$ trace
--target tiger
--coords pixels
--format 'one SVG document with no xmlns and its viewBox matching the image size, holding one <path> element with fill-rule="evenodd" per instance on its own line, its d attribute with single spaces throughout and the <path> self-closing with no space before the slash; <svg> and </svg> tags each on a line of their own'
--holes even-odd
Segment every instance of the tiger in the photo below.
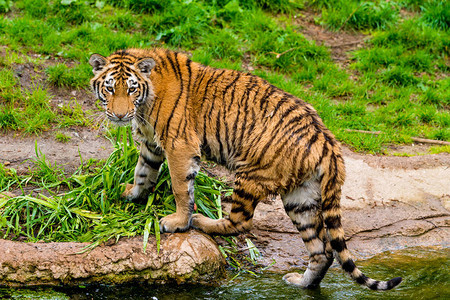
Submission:
<svg viewBox="0 0 450 300">
<path fill-rule="evenodd" d="M 235 235 L 250 231 L 256 205 L 268 196 L 280 195 L 286 212 L 298 230 L 309 254 L 309 261 L 306 271 L 302 274 L 295 272 L 284 275 L 283 279 L 288 283 L 304 288 L 318 288 L 335 257 L 343 269 L 356 282 L 373 290 L 389 290 L 400 284 L 403 278 L 397 277 L 387 281 L 377 281 L 366 276 L 357 268 L 346 245 L 341 219 L 340 196 L 345 177 L 345 168 L 340 145 L 334 136 L 325 126 L 315 109 L 308 103 L 286 92 L 255 75 L 235 70 L 217 69 L 192 61 L 187 54 L 162 48 L 119 50 L 107 57 L 93 53 L 89 59 L 94 75 L 90 82 L 93 92 L 101 103 L 109 120 L 118 125 L 131 124 L 140 143 L 140 154 L 134 173 L 134 183 L 126 185 L 123 197 L 136 202 L 146 201 L 155 186 L 161 164 L 167 160 L 176 206 L 176 212 L 160 219 L 161 233 L 183 232 L 191 228 L 213 235 Z M 225 218 L 215 220 L 194 212 L 194 180 L 199 171 L 202 156 L 223 165 L 235 173 L 234 187 L 231 197 L 231 211 Z"/>
</svg>

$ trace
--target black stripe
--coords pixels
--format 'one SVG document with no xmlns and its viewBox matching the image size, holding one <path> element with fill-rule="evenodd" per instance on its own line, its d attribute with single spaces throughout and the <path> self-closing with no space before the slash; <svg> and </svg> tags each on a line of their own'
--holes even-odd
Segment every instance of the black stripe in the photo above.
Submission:
<svg viewBox="0 0 450 300">
<path fill-rule="evenodd" d="M 278 102 L 274 109 L 271 113 L 271 116 L 275 116 L 276 114 L 283 104 L 288 103 L 288 101 L 287 100 L 291 97 L 287 94 L 284 94 L 283 96 Z"/>
<path fill-rule="evenodd" d="M 351 273 L 355 270 L 356 266 L 352 260 L 350 259 L 348 260 L 344 262 L 343 262 L 342 266 L 343 270 L 349 273 Z"/>
<path fill-rule="evenodd" d="M 207 124 L 207 117 L 206 110 L 203 114 L 203 143 L 202 141 L 203 146 L 207 147 L 207 134 L 206 130 Z M 206 107 L 209 108 L 209 107 L 210 106 Z"/>
<path fill-rule="evenodd" d="M 147 157 L 141 154 L 140 157 L 142 157 L 144 161 L 145 164 L 149 166 L 153 169 L 155 170 L 159 170 L 159 168 L 162 163 L 161 161 L 154 161 Z"/>
<path fill-rule="evenodd" d="M 300 232 L 305 231 L 309 229 L 315 228 L 315 224 L 312 223 L 303 225 L 299 224 L 295 221 L 293 219 L 293 222 L 296 226 L 298 231 Z"/>
<path fill-rule="evenodd" d="M 187 181 L 194 180 L 197 175 L 197 172 L 194 172 L 186 176 L 186 179 Z"/>
<path fill-rule="evenodd" d="M 159 114 L 160 116 L 159 112 L 162 105 L 162 101 L 160 100 L 159 99 L 159 104 L 157 109 L 155 113 L 156 115 L 155 121 L 153 125 L 153 127 L 156 131 L 158 122 L 159 118 Z M 155 104 L 154 106 L 153 104 L 150 112 L 150 117 L 153 113 L 153 109 L 155 108 Z"/>
<path fill-rule="evenodd" d="M 333 249 L 338 252 L 342 252 L 345 248 L 346 250 L 346 245 L 344 240 L 339 238 L 340 239 L 331 240 L 330 244 Z"/>
<path fill-rule="evenodd" d="M 189 99 L 189 96 L 191 92 L 192 73 L 191 67 L 192 61 L 189 59 L 188 58 L 186 64 L 188 71 L 188 79 L 187 94 L 185 106 L 185 113 L 184 118 L 183 135 L 186 139 L 187 142 L 187 135 L 186 131 L 187 123 L 187 107 Z"/>
<path fill-rule="evenodd" d="M 298 207 L 300 205 L 297 203 L 288 203 L 284 205 L 285 210 L 288 212 L 292 211 Z"/>
<path fill-rule="evenodd" d="M 155 144 L 151 144 L 150 142 L 146 141 L 145 140 L 145 145 L 148 151 L 156 156 L 161 156 L 162 154 L 162 149 L 161 149 Z"/>
<path fill-rule="evenodd" d="M 402 279 L 401 277 L 396 277 L 392 279 L 387 282 L 387 288 L 388 290 L 391 289 L 401 283 Z"/>
<path fill-rule="evenodd" d="M 235 84 L 240 77 L 240 73 L 239 72 L 235 72 L 238 74 L 236 76 L 231 83 L 228 84 L 223 91 L 223 96 L 224 98 L 229 88 L 231 88 L 231 86 L 235 85 Z"/>
<path fill-rule="evenodd" d="M 314 234 L 305 238 L 302 238 L 302 239 L 305 244 L 312 241 L 312 240 L 317 239 L 317 236 Z"/>
<path fill-rule="evenodd" d="M 375 281 L 367 287 L 369 287 L 369 289 L 374 290 L 378 290 L 379 284 L 381 282 L 377 281 Z"/>
<path fill-rule="evenodd" d="M 268 105 L 266 104 L 270 101 L 266 100 L 269 98 L 275 93 L 276 90 L 271 84 L 266 90 L 265 94 L 264 94 L 260 100 L 260 110 L 263 110 L 263 104 L 264 104 Z"/>
<path fill-rule="evenodd" d="M 216 125 L 216 139 L 219 145 L 219 148 L 220 162 L 224 162 L 226 161 L 225 158 L 223 151 L 223 145 L 221 139 L 220 131 L 221 127 L 221 121 L 220 117 L 221 115 L 221 111 L 219 110 L 217 114 Z"/>
<path fill-rule="evenodd" d="M 207 68 L 202 68 L 198 71 L 201 72 L 201 75 L 197 74 L 193 86 L 195 88 L 194 95 L 197 95 L 198 93 L 198 91 L 205 76 L 207 74 L 206 69 Z"/>
<path fill-rule="evenodd" d="M 256 197 L 253 195 L 244 190 L 239 188 L 235 188 L 233 191 L 239 198 L 252 200 L 256 200 Z"/>
<path fill-rule="evenodd" d="M 329 180 L 327 183 L 326 188 L 328 190 L 332 190 L 336 184 L 337 166 L 336 157 L 333 152 L 330 158 L 329 170 L 329 174 L 331 178 Z M 334 171 L 333 169 L 334 167 Z"/>
<path fill-rule="evenodd" d="M 225 70 L 221 70 L 221 72 L 215 72 L 212 74 L 207 82 L 205 87 L 204 90 L 203 99 L 204 97 L 201 107 L 201 111 L 203 108 L 204 103 L 208 102 L 210 101 L 206 101 L 207 99 L 207 94 L 210 87 L 211 86 L 216 82 L 216 80 L 224 74 Z M 214 100 L 214 98 L 210 100 Z M 217 76 L 214 76 L 215 75 Z"/>
<path fill-rule="evenodd" d="M 170 55 L 172 53 L 168 52 L 170 53 L 167 53 L 167 59 L 173 70 L 178 80 L 181 80 L 181 72 L 178 68 L 178 67 L 172 59 Z M 177 60 L 176 52 L 175 54 L 174 52 L 175 60 Z"/>
<path fill-rule="evenodd" d="M 341 222 L 341 217 L 339 216 L 330 216 L 325 219 L 325 223 L 328 229 L 336 229 L 342 227 Z"/>
<path fill-rule="evenodd" d="M 244 132 L 246 128 L 247 121 L 248 107 L 249 93 L 248 91 L 245 99 L 244 108 L 243 112 L 244 112 L 242 125 L 240 129 L 240 134 L 239 140 L 236 144 L 236 142 L 233 143 L 236 145 L 242 145 L 243 140 L 244 136 Z"/>
<path fill-rule="evenodd" d="M 241 206 L 233 206 L 231 210 L 231 213 L 236 214 L 240 213 L 241 214 L 244 216 L 245 220 L 251 219 L 253 217 L 253 213 L 245 209 L 245 207 Z"/>
<path fill-rule="evenodd" d="M 356 282 L 360 284 L 366 284 L 369 278 L 363 274 L 360 275 L 360 276 L 356 278 Z"/>
<path fill-rule="evenodd" d="M 311 148 L 318 139 L 318 134 L 319 133 L 315 132 L 312 137 L 308 140 L 307 144 L 306 149 L 303 149 L 303 153 L 301 158 L 300 161 L 300 166 L 302 166 L 298 169 L 303 169 L 304 163 L 304 162 L 306 159 L 311 153 Z"/>
<path fill-rule="evenodd" d="M 294 213 L 299 214 L 300 214 L 313 210 L 317 210 L 318 206 L 318 205 L 313 203 L 313 204 L 298 206 L 294 211 Z"/>
<path fill-rule="evenodd" d="M 325 255 L 324 251 L 323 250 L 321 251 L 317 251 L 309 253 L 309 257 L 313 258 L 312 257 Z"/>
</svg>

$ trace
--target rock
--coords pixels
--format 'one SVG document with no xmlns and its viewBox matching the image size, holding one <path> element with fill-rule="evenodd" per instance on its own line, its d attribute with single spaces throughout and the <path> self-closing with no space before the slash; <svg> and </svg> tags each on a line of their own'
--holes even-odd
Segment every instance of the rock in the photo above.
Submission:
<svg viewBox="0 0 450 300">
<path fill-rule="evenodd" d="M 65 285 L 74 286 L 82 284 L 98 283 L 107 284 L 119 284 L 131 282 L 160 283 L 174 282 L 181 283 L 187 282 L 194 283 L 213 283 L 225 275 L 224 268 L 225 261 L 216 243 L 209 236 L 193 230 L 185 233 L 163 234 L 161 240 L 160 253 L 157 252 L 155 237 L 150 237 L 145 254 L 143 250 L 143 244 L 142 237 L 123 238 L 117 243 L 109 246 L 101 245 L 86 253 L 76 254 L 90 243 L 77 243 L 73 242 L 59 243 L 24 243 L 5 240 L 0 240 L 0 284 L 14 287 L 44 285 Z"/>
</svg>

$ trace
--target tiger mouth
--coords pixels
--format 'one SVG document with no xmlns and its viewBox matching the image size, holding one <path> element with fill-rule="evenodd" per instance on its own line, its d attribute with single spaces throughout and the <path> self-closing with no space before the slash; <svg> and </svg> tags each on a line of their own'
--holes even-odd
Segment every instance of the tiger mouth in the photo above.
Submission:
<svg viewBox="0 0 450 300">
<path fill-rule="evenodd" d="M 130 118 L 122 119 L 115 119 L 109 118 L 109 119 L 114 125 L 119 126 L 126 126 L 130 124 L 133 118 L 134 117 L 128 117 Z"/>
</svg>

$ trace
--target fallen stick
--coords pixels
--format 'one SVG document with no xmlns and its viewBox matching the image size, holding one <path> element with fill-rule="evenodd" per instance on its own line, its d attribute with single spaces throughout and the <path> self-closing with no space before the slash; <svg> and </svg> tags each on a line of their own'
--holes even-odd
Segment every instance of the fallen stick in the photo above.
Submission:
<svg viewBox="0 0 450 300">
<path fill-rule="evenodd" d="M 363 130 L 349 129 L 345 129 L 345 131 L 350 132 L 356 132 L 360 133 L 371 134 L 378 135 L 384 133 L 381 131 L 369 131 Z"/>
<path fill-rule="evenodd" d="M 450 145 L 450 142 L 444 141 L 427 139 L 414 137 L 411 137 L 412 141 L 420 143 L 434 144 L 439 145 Z M 350 132 L 355 132 L 367 134 L 372 134 L 377 135 L 382 134 L 385 132 L 379 131 L 371 131 L 361 130 L 349 129 L 345 129 L 345 131 Z"/>
<path fill-rule="evenodd" d="M 426 139 L 414 137 L 411 138 L 411 139 L 416 142 L 423 143 L 433 144 L 442 145 L 450 145 L 450 142 L 437 140 Z"/>
</svg>

